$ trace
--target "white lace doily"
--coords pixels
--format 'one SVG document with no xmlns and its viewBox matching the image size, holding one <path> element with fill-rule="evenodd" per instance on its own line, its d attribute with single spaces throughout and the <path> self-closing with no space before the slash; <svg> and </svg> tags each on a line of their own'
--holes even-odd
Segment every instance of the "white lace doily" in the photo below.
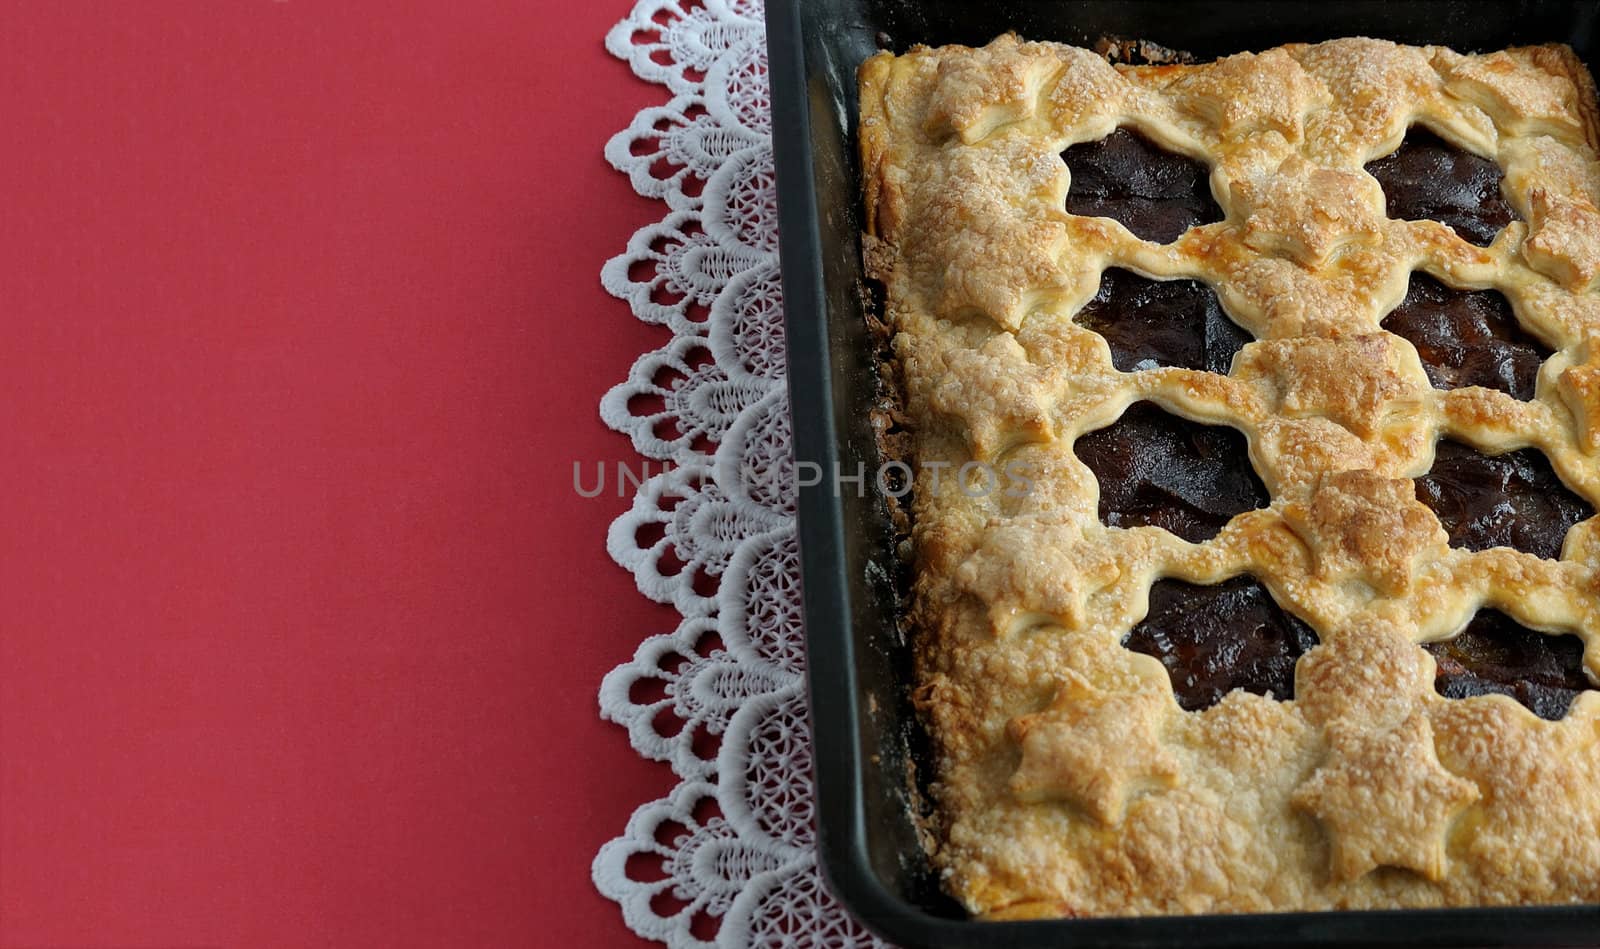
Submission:
<svg viewBox="0 0 1600 949">
<path fill-rule="evenodd" d="M 643 0 L 607 37 L 607 48 L 642 78 L 668 87 L 671 101 L 645 110 L 608 143 L 605 154 L 642 195 L 663 199 L 669 211 L 661 222 L 638 232 L 601 273 L 605 289 L 628 301 L 636 318 L 671 328 L 673 342 L 644 356 L 600 404 L 603 421 L 630 437 L 643 459 L 671 462 L 671 470 L 647 481 L 609 531 L 608 550 L 652 600 L 672 604 L 684 617 L 676 632 L 646 638 L 632 660 L 608 674 L 600 690 L 601 715 L 626 727 L 639 754 L 669 763 L 682 781 L 669 797 L 640 806 L 621 836 L 602 847 L 591 868 L 597 889 L 619 903 L 631 930 L 674 947 L 775 945 L 833 947 L 881 944 L 844 912 L 824 886 L 815 861 L 788 415 L 764 28 L 760 0 Z"/>
</svg>

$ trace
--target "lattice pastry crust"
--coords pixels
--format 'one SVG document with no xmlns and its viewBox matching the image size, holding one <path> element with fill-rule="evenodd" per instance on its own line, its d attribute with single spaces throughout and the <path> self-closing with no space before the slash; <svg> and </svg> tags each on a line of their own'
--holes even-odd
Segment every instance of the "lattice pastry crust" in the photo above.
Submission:
<svg viewBox="0 0 1600 949">
<path fill-rule="evenodd" d="M 1600 171 L 1594 86 L 1566 47 L 1524 48 L 1473 56 L 1361 38 L 1290 46 L 1194 66 L 1114 67 L 1090 51 L 1005 37 L 981 49 L 950 47 L 874 56 L 861 68 L 861 131 L 869 272 L 884 283 L 905 410 L 918 458 L 1030 466 L 1035 487 L 1024 496 L 951 490 L 950 469 L 918 470 L 913 501 L 920 701 L 938 749 L 939 865 L 950 889 L 974 914 L 993 917 L 1600 901 L 1600 694 L 1584 692 L 1561 721 L 1544 721 L 1505 696 L 1445 699 L 1433 689 L 1435 661 L 1419 644 L 1452 636 L 1480 606 L 1491 605 L 1532 628 L 1581 636 L 1588 676 L 1600 676 L 1600 517 L 1571 529 L 1559 561 L 1504 549 L 1455 549 L 1409 481 L 1429 471 L 1441 435 L 1491 453 L 1536 446 L 1575 493 L 1600 502 Z M 1250 460 L 1271 495 L 1270 507 L 1235 516 L 1214 539 L 1193 545 L 1159 528 L 1107 529 L 1097 517 L 1098 481 L 1072 450 L 1077 436 L 1110 423 L 1140 399 L 1197 422 L 1228 425 L 1248 436 Z M 1208 585 L 1242 573 L 1260 578 L 1280 605 L 1310 624 L 1321 643 L 1298 661 L 1292 702 L 1236 691 L 1202 713 L 1181 710 L 1160 662 L 1121 646 L 1160 576 Z M 1418 269 L 1453 287 L 1499 290 L 1523 325 L 1554 348 L 1527 403 L 1485 388 L 1432 389 L 1413 345 L 1379 328 Z M 1103 338 L 1072 322 L 1108 267 L 1205 282 L 1253 337 L 1225 375 L 1175 368 L 1117 372 Z M 1069 215 L 1063 149 L 1129 126 L 1166 149 L 1204 160 L 1225 218 L 1160 246 L 1108 219 Z M 1500 165 L 1516 221 L 1483 249 L 1438 222 L 1392 220 L 1365 163 L 1393 151 L 1414 123 Z"/>
</svg>

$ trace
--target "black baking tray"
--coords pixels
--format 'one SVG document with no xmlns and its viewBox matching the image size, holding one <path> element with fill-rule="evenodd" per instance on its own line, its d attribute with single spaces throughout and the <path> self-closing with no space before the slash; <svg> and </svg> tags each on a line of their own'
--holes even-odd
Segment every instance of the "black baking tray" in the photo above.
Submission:
<svg viewBox="0 0 1600 949">
<path fill-rule="evenodd" d="M 880 394 L 864 300 L 856 138 L 858 64 L 882 47 L 900 52 L 917 43 L 979 45 L 1010 29 L 1032 39 L 1087 45 L 1105 35 L 1148 40 L 1204 58 L 1292 43 L 1363 34 L 1413 44 L 1442 44 L 1466 52 L 1548 42 L 1568 42 L 1595 74 L 1600 47 L 1600 3 L 1325 0 L 1318 2 L 1065 2 L 1058 0 L 768 0 L 766 8 L 789 373 L 796 459 L 820 466 L 821 482 L 799 488 L 798 511 L 811 700 L 820 862 L 836 894 L 868 927 L 903 946 L 994 947 L 1023 945 L 1157 947 L 1338 945 L 1423 946 L 1600 945 L 1600 905 L 993 922 L 969 920 L 942 891 L 917 839 L 915 778 L 926 741 L 909 700 L 911 646 L 898 622 L 901 572 L 889 510 L 870 482 L 881 460 L 870 418 Z M 853 474 L 867 470 L 864 493 L 831 473 Z"/>
</svg>

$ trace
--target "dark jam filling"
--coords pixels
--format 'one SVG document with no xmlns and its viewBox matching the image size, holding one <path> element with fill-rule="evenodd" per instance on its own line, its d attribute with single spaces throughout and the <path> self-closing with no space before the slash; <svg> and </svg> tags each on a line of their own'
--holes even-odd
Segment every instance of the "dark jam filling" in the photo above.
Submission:
<svg viewBox="0 0 1600 949">
<path fill-rule="evenodd" d="M 1075 453 L 1094 473 L 1100 484 L 1099 516 L 1107 526 L 1129 528 L 1153 524 L 1195 544 L 1214 537 L 1234 515 L 1267 506 L 1269 495 L 1249 463 L 1245 436 L 1232 428 L 1202 425 L 1173 416 L 1151 403 L 1143 402 L 1131 406 L 1118 421 L 1104 428 L 1084 434 L 1074 444 Z"/>
<path fill-rule="evenodd" d="M 1515 216 L 1499 189 L 1504 174 L 1493 161 L 1462 151 L 1422 127 L 1412 127 L 1396 152 L 1370 162 L 1365 170 L 1380 182 L 1386 198 L 1387 216 L 1401 220 L 1435 220 L 1450 226 L 1462 238 L 1479 246 L 1487 246 Z"/>
<path fill-rule="evenodd" d="M 1450 545 L 1476 551 L 1504 545 L 1546 559 L 1558 559 L 1567 530 L 1594 513 L 1590 505 L 1565 487 L 1543 454 L 1532 448 L 1489 457 L 1457 442 L 1439 441 L 1432 470 L 1415 482 L 1417 498 L 1433 510 L 1450 537 Z"/>
<path fill-rule="evenodd" d="M 1066 206 L 1073 215 L 1107 217 L 1119 222 L 1138 238 L 1162 244 L 1170 243 L 1191 227 L 1222 220 L 1223 214 L 1209 191 L 1209 170 L 1204 163 L 1163 150 L 1138 133 L 1119 128 L 1103 139 L 1071 146 L 1061 154 L 1072 175 Z"/>
<path fill-rule="evenodd" d="M 1203 282 L 1192 280 L 1153 280 L 1124 269 L 1112 268 L 1103 272 L 1098 292 L 1073 319 L 1107 339 L 1115 366 L 1119 371 L 1128 372 L 1171 366 L 1227 374 L 1233 355 L 1253 337 L 1226 316 L 1214 291 Z"/>
<path fill-rule="evenodd" d="M 1528 629 L 1495 610 L 1481 610 L 1456 638 L 1424 645 L 1437 662 L 1436 691 L 1452 699 L 1488 694 L 1507 694 L 1545 720 L 1560 720 L 1578 694 L 1593 687 L 1583 671 L 1583 643 L 1573 635 L 1547 635 Z"/>
<path fill-rule="evenodd" d="M 1533 398 L 1538 370 L 1551 351 L 1521 329 L 1506 298 L 1496 291 L 1466 291 L 1449 287 L 1425 273 L 1414 272 L 1403 302 L 1383 322 L 1382 327 L 1410 341 L 1417 349 L 1433 387 L 1446 390 L 1476 385 L 1497 389 L 1525 402 Z"/>
<path fill-rule="evenodd" d="M 1192 711 L 1209 708 L 1234 688 L 1283 700 L 1293 698 L 1295 660 L 1319 642 L 1310 627 L 1278 606 L 1264 586 L 1251 576 L 1240 576 L 1209 587 L 1168 579 L 1160 580 L 1151 587 L 1149 613 L 1123 640 L 1127 648 L 1156 657 L 1167 668 L 1180 707 Z"/>
</svg>

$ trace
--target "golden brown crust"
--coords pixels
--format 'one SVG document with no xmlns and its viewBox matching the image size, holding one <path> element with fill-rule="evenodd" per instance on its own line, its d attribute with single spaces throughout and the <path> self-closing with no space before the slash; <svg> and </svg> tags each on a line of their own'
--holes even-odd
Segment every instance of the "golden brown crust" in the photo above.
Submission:
<svg viewBox="0 0 1600 949">
<path fill-rule="evenodd" d="M 1500 548 L 1475 553 L 1453 548 L 1411 487 L 1444 434 L 1493 452 L 1535 445 L 1590 502 L 1600 501 L 1600 139 L 1592 80 L 1569 49 L 1543 46 L 1474 56 L 1358 38 L 1244 54 L 1201 66 L 1114 67 L 1089 51 L 1006 36 L 981 49 L 951 47 L 872 57 L 861 69 L 861 139 L 870 275 L 884 282 L 914 456 L 951 465 L 914 479 L 919 702 L 934 738 L 942 837 L 936 857 L 951 891 L 975 914 L 998 918 L 1600 900 L 1600 695 L 1582 695 L 1562 721 L 1546 722 L 1502 696 L 1447 701 L 1433 690 L 1434 661 L 1418 644 L 1451 636 L 1482 605 L 1492 605 L 1535 628 L 1581 635 L 1591 677 L 1600 672 L 1600 532 L 1592 521 L 1573 529 L 1561 562 Z M 1108 529 L 1097 519 L 1097 482 L 1070 446 L 1142 398 L 1188 418 L 1244 431 L 1272 505 L 1234 518 L 1214 540 L 1192 545 L 1158 528 Z M 1299 662 L 1293 702 L 1236 692 L 1200 714 L 1181 711 L 1159 662 L 1121 647 L 1159 576 L 1209 584 L 1244 572 L 1262 578 L 1279 602 L 1312 625 L 1322 642 Z M 1457 287 L 1499 289 L 1525 327 L 1554 348 L 1531 403 L 1485 389 L 1432 390 L 1413 347 L 1378 326 L 1420 268 Z M 1174 368 L 1118 373 L 1103 340 L 1071 321 L 1109 267 L 1210 283 L 1232 318 L 1255 336 L 1225 376 Z M 1102 137 L 1120 125 L 1207 162 L 1225 219 L 1158 246 L 1113 221 L 1067 214 L 1065 146 Z M 1484 249 L 1435 222 L 1387 219 L 1381 189 L 1362 169 L 1419 124 L 1505 168 L 1506 197 L 1521 218 Z M 954 471 L 969 462 L 1024 465 L 1034 484 L 1026 496 L 958 491 Z"/>
<path fill-rule="evenodd" d="M 1409 869 L 1434 882 L 1445 876 L 1445 837 L 1457 813 L 1482 797 L 1476 785 L 1449 772 L 1438 763 L 1433 733 L 1427 717 L 1420 709 L 1398 727 L 1382 734 L 1364 726 L 1329 728 L 1330 759 L 1298 787 L 1290 803 L 1315 815 L 1330 831 L 1333 876 L 1341 881 L 1359 878 L 1382 865 Z"/>
</svg>

